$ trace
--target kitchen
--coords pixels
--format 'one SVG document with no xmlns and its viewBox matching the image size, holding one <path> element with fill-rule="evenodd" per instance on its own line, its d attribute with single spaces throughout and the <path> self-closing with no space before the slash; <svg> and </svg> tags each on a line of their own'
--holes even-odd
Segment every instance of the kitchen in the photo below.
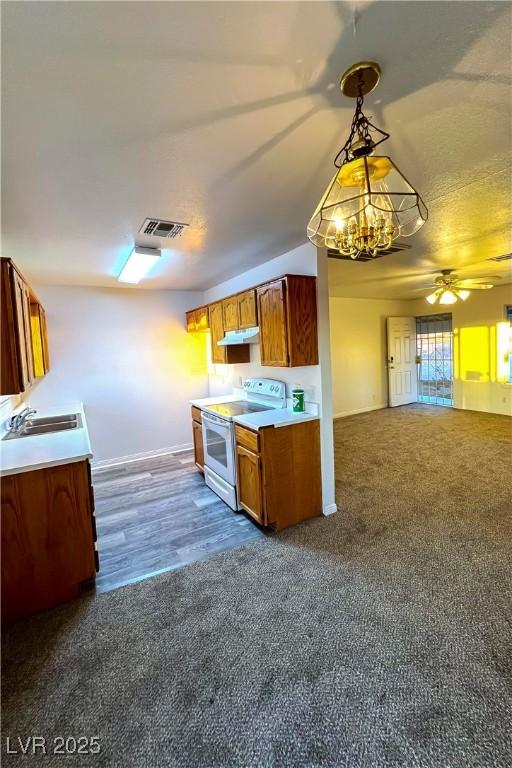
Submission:
<svg viewBox="0 0 512 768">
<path fill-rule="evenodd" d="M 88 403 L 68 398 L 60 405 L 38 395 L 51 380 L 52 331 L 28 321 L 35 302 L 44 318 L 44 307 L 13 261 L 2 259 L 4 308 L 12 314 L 2 322 L 2 354 L 12 359 L 11 381 L 2 380 L 2 394 L 24 399 L 3 422 L 2 457 L 2 507 L 12 511 L 12 526 L 3 525 L 3 592 L 4 622 L 14 620 L 89 592 L 96 584 L 101 592 L 186 564 L 211 551 L 211 542 L 200 541 L 198 549 L 177 556 L 176 536 L 183 536 L 184 529 L 209 530 L 206 515 L 221 507 L 220 547 L 243 543 L 272 530 L 280 530 L 323 513 L 321 454 L 320 403 L 314 401 L 315 387 L 300 388 L 296 382 L 309 381 L 303 372 L 318 371 L 317 276 L 278 273 L 282 257 L 265 269 L 276 272 L 275 277 L 197 307 L 188 308 L 182 315 L 182 333 L 194 344 L 198 342 L 213 380 L 210 396 L 189 397 L 189 443 L 164 451 L 95 462 L 95 441 L 88 433 Z M 151 543 L 152 530 L 145 519 L 145 542 L 139 538 L 135 556 L 125 542 L 136 537 L 131 511 L 139 502 L 124 500 L 122 516 L 109 493 L 120 493 L 114 479 L 127 468 L 136 468 L 143 484 L 148 463 L 160 462 L 159 473 L 177 461 L 181 472 L 190 472 L 189 445 L 193 445 L 193 466 L 204 487 L 213 492 L 206 502 L 203 491 L 196 502 L 205 505 L 191 521 L 188 508 L 165 529 L 168 540 L 164 551 L 160 533 L 156 550 Z M 84 474 L 67 480 L 66 499 L 82 500 L 62 510 L 74 523 L 65 527 L 51 511 L 53 477 L 57 471 Z M 45 491 L 46 526 L 32 527 L 34 498 L 29 490 L 37 480 Z M 178 475 L 170 473 L 167 487 L 160 482 L 159 499 L 166 494 L 168 510 L 180 510 L 180 502 L 173 489 Z M 236 386 L 226 373 L 231 367 L 251 375 L 238 377 Z M 219 396 L 217 371 L 226 378 Z M 18 568 L 22 559 L 33 564 L 29 570 Z M 161 529 L 165 516 L 161 512 L 157 522 Z M 195 478 L 192 494 L 200 492 Z M 136 557 L 143 553 L 142 566 Z M 42 327 L 41 339 L 35 332 Z M 19 283 L 25 290 L 16 292 Z M 43 349 L 45 365 L 40 362 Z"/>
</svg>

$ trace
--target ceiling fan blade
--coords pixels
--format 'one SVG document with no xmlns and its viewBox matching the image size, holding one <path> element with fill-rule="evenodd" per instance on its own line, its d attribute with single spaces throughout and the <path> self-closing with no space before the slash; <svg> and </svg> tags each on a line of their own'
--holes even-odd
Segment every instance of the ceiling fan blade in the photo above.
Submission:
<svg viewBox="0 0 512 768">
<path fill-rule="evenodd" d="M 494 287 L 494 285 L 489 283 L 484 283 L 480 284 L 476 283 L 471 283 L 467 285 L 458 284 L 453 288 L 457 289 L 476 290 L 485 290 L 490 289 Z"/>
<path fill-rule="evenodd" d="M 473 278 L 460 278 L 456 280 L 457 284 L 464 286 L 470 287 L 470 284 L 476 285 L 481 282 L 486 284 L 494 281 L 501 280 L 501 276 L 497 275 L 484 275 Z"/>
</svg>

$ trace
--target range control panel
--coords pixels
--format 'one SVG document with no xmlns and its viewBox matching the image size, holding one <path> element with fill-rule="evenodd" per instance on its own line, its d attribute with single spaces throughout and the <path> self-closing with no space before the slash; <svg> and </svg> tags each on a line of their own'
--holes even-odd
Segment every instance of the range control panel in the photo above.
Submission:
<svg viewBox="0 0 512 768">
<path fill-rule="evenodd" d="M 245 381 L 243 386 L 248 395 L 272 397 L 286 399 L 286 386 L 284 382 L 271 379 L 262 379 L 250 378 Z"/>
</svg>

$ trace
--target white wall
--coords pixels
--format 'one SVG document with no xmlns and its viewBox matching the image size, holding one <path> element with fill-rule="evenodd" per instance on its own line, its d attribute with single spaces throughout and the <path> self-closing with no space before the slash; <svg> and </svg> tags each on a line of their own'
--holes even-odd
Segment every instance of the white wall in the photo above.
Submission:
<svg viewBox="0 0 512 768">
<path fill-rule="evenodd" d="M 317 287 L 319 334 L 319 353 L 320 365 L 292 368 L 261 367 L 259 344 L 251 345 L 251 363 L 235 365 L 210 365 L 210 395 L 226 394 L 248 377 L 264 377 L 282 380 L 286 383 L 288 397 L 297 384 L 305 389 L 306 399 L 319 404 L 321 413 L 323 504 L 325 513 L 335 512 L 334 497 L 334 469 L 332 415 L 332 402 L 330 388 L 329 314 L 326 255 L 323 251 L 319 251 L 309 242 L 282 255 L 206 291 L 205 302 L 211 302 L 287 273 L 317 276 Z"/>
<path fill-rule="evenodd" d="M 498 380 L 497 371 L 496 325 L 505 321 L 505 306 L 512 304 L 512 285 L 506 285 L 483 291 L 473 291 L 465 302 L 459 301 L 455 304 L 444 307 L 429 305 L 424 299 L 416 301 L 408 302 L 411 314 L 416 316 L 434 314 L 443 311 L 451 312 L 454 334 L 454 407 L 464 409 L 512 415 L 512 385 Z"/>
<path fill-rule="evenodd" d="M 411 314 L 411 301 L 332 297 L 329 299 L 333 409 L 334 418 L 347 415 L 388 406 L 386 317 Z"/>
<path fill-rule="evenodd" d="M 35 408 L 84 401 L 95 462 L 192 443 L 189 398 L 207 396 L 206 337 L 185 332 L 185 310 L 202 303 L 202 293 L 184 292 L 43 286 L 36 289 L 47 313 L 51 370 L 25 398 Z"/>
</svg>

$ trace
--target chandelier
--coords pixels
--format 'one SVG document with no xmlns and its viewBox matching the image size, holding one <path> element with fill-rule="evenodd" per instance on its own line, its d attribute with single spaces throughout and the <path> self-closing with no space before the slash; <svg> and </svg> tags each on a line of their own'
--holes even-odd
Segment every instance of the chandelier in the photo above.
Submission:
<svg viewBox="0 0 512 768">
<path fill-rule="evenodd" d="M 427 208 L 416 190 L 412 187 L 389 157 L 373 154 L 376 147 L 389 138 L 389 134 L 374 126 L 363 112 L 364 96 L 375 88 L 380 78 L 380 66 L 374 62 L 360 62 L 347 70 L 341 79 L 340 86 L 344 95 L 356 98 L 356 107 L 347 141 L 334 160 L 337 170 L 310 221 L 307 229 L 308 237 L 315 245 L 335 249 L 341 254 L 356 259 L 359 255 L 367 254 L 374 257 L 387 250 L 398 237 L 407 237 L 413 234 L 424 224 L 428 217 Z"/>
</svg>

